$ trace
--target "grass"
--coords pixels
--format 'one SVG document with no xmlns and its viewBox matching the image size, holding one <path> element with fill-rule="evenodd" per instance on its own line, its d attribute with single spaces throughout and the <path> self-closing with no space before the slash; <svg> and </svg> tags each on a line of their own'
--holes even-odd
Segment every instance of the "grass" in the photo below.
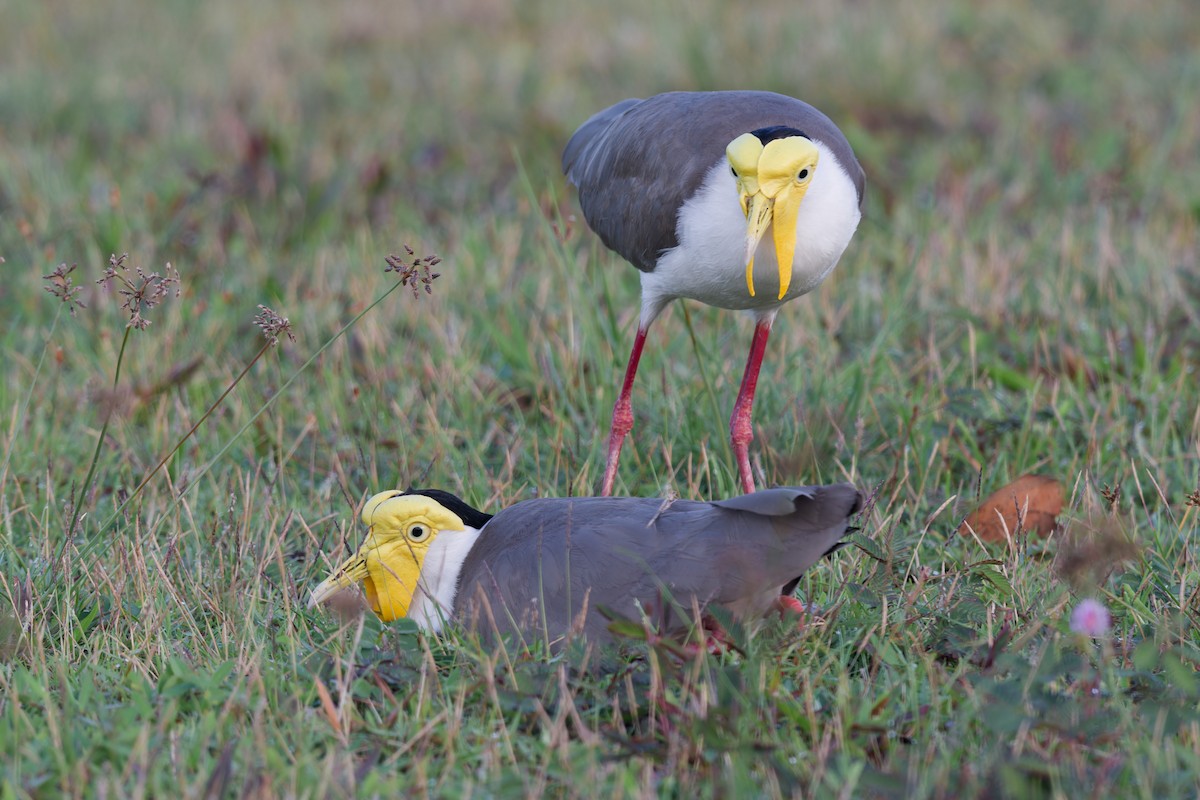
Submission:
<svg viewBox="0 0 1200 800">
<path fill-rule="evenodd" d="M 564 3 L 270 4 L 121 2 L 93 10 L 17 0 L 0 30 L 0 299 L 6 367 L 0 389 L 0 738 L 3 796 L 307 796 L 1194 796 L 1200 787 L 1199 569 L 1200 469 L 1200 192 L 1195 179 L 1200 140 L 1200 16 L 1190 2 L 1014 5 L 964 3 Z M 773 484 L 853 480 L 872 496 L 860 543 L 804 578 L 799 593 L 825 611 L 813 624 L 732 632 L 741 654 L 680 656 L 659 642 L 612 674 L 576 653 L 527 658 L 304 608 L 307 589 L 359 539 L 353 509 L 371 491 L 411 483 L 447 488 L 490 510 L 532 495 L 591 494 L 599 478 L 607 418 L 636 321 L 637 277 L 588 232 L 558 171 L 558 152 L 575 125 L 610 101 L 660 90 L 740 87 L 775 89 L 813 101 L 846 129 L 869 175 L 865 221 L 837 271 L 817 292 L 787 307 L 775 328 L 757 402 L 754 455 Z M 737 491 L 725 430 L 752 324 L 734 314 L 677 305 L 653 330 L 633 402 L 637 419 L 618 480 L 629 493 L 717 497 Z M 1054 476 L 1066 486 L 1065 533 L 1003 547 L 956 535 L 958 524 L 983 496 L 1027 471 Z M 183 294 L 147 312 L 151 326 L 128 335 L 119 297 L 95 284 L 113 253 L 148 272 L 178 268 Z M 384 265 L 405 244 L 443 259 L 432 294 L 397 291 L 329 342 L 397 280 Z M 1112 609 L 1114 634 L 1091 641 L 1069 631 L 1070 609 L 1092 595 Z M 73 264 L 85 307 L 70 315 L 42 286 L 59 263 Z M 259 354 L 258 303 L 289 317 L 296 339 Z M 250 372 L 135 498 L 130 494 L 252 360 Z"/>
</svg>

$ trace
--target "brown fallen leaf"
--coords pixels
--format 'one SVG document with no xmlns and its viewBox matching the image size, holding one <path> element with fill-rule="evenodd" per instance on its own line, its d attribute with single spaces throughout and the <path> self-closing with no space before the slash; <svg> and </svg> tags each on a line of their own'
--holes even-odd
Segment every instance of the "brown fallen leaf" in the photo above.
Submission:
<svg viewBox="0 0 1200 800">
<path fill-rule="evenodd" d="M 1057 523 L 1057 517 L 1064 505 L 1064 491 L 1061 483 L 1054 478 L 1029 474 L 1017 479 L 991 494 L 960 524 L 959 535 L 969 536 L 972 532 L 985 542 L 1005 542 L 1018 530 L 1037 533 L 1042 536 L 1050 535 Z"/>
</svg>

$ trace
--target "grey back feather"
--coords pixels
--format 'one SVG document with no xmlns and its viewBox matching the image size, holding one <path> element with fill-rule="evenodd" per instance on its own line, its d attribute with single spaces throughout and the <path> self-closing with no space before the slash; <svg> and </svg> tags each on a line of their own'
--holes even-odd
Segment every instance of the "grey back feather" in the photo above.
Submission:
<svg viewBox="0 0 1200 800">
<path fill-rule="evenodd" d="M 851 484 L 772 489 L 718 503 L 631 498 L 536 499 L 519 503 L 500 512 L 486 525 L 463 565 L 453 615 L 468 627 L 485 634 L 517 632 L 528 640 L 546 637 L 553 642 L 571 631 L 582 632 L 591 642 L 610 639 L 601 606 L 634 620 L 646 612 L 659 627 L 672 628 L 687 622 L 692 604 L 718 603 L 746 616 L 765 613 L 784 585 L 793 581 L 837 544 L 860 505 L 860 494 Z"/>
<path fill-rule="evenodd" d="M 737 135 L 778 124 L 796 128 L 832 149 L 856 186 L 861 208 L 865 184 L 865 176 L 845 136 L 827 116 L 809 104 L 777 93 L 752 91 L 672 92 L 642 100 L 627 99 L 592 116 L 574 134 L 563 151 L 562 170 L 577 187 L 585 219 L 606 245 L 643 271 L 651 271 L 663 252 L 677 246 L 677 213 L 682 204 L 696 192 L 711 168 L 724 158 L 725 148 Z"/>
</svg>

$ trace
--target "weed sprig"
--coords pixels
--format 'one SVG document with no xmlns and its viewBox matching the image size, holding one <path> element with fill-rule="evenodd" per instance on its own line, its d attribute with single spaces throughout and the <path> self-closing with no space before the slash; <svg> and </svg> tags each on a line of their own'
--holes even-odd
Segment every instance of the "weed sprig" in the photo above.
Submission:
<svg viewBox="0 0 1200 800">
<path fill-rule="evenodd" d="M 226 400 L 259 360 L 283 338 L 296 342 L 291 321 L 266 305 L 260 304 L 251 323 L 261 331 L 266 341 L 203 414 L 158 461 L 130 493 L 124 494 L 117 507 L 94 532 L 94 537 L 80 549 L 80 556 L 92 556 L 105 547 L 108 541 L 100 537 L 141 493 L 150 481 Z M 430 270 L 442 260 L 437 255 L 417 256 L 408 245 L 403 245 L 410 261 L 399 256 L 388 255 L 384 273 L 395 272 L 400 279 L 330 337 L 250 417 L 247 421 L 203 467 L 196 478 L 207 472 L 292 383 L 310 367 L 320 355 L 370 311 L 401 286 L 412 286 L 416 298 L 418 282 L 424 286 L 427 294 L 432 294 L 432 282 L 441 275 Z M 136 278 L 131 276 L 125 264 L 128 255 L 112 256 L 99 283 L 106 286 L 115 280 L 124 288 L 117 290 L 125 299 L 121 306 L 131 315 L 123 336 L 114 373 L 113 388 L 115 393 L 131 329 L 144 330 L 151 324 L 143 312 L 157 306 L 174 289 L 177 297 L 180 291 L 178 274 L 168 266 L 166 276 L 135 269 Z M 82 513 L 81 507 L 94 478 L 100 452 L 111 419 L 112 407 L 110 403 L 83 486 L 72 500 L 69 510 L 71 522 L 58 553 L 74 539 Z M 50 275 L 55 279 L 47 288 L 65 303 L 73 299 L 77 290 L 72 288 L 67 277 L 70 271 L 56 271 Z"/>
</svg>

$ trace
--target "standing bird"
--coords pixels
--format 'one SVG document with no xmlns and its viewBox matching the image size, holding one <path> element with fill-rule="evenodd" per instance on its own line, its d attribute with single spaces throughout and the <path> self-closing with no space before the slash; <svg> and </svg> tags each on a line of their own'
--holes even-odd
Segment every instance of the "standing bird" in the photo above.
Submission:
<svg viewBox="0 0 1200 800">
<path fill-rule="evenodd" d="M 425 630 L 438 631 L 448 619 L 486 636 L 514 632 L 526 638 L 546 636 L 551 644 L 577 631 L 595 643 L 612 639 L 602 608 L 636 620 L 644 616 L 663 632 L 685 628 L 693 610 L 717 602 L 742 619 L 763 615 L 794 589 L 800 575 L 825 555 L 837 549 L 862 501 L 859 492 L 850 484 L 771 489 L 718 502 L 632 498 L 540 498 L 520 502 L 492 516 L 441 490 L 385 491 L 367 500 L 361 515 L 369 531 L 361 548 L 311 592 L 310 608 L 355 583 L 363 584 L 369 606 L 385 622 L 408 616 Z"/>
<path fill-rule="evenodd" d="M 804 102 L 775 93 L 751 91 L 699 92 L 673 92 L 644 99 L 627 99 L 594 115 L 575 132 L 563 152 L 563 171 L 577 188 L 584 217 L 605 244 L 641 270 L 642 300 L 640 322 L 613 415 L 601 495 L 611 495 L 623 440 L 633 426 L 630 393 L 648 328 L 672 299 L 689 298 L 724 308 L 750 311 L 756 319 L 756 328 L 730 424 L 731 440 L 744 492 L 755 491 L 748 451 L 752 435 L 751 410 L 758 376 L 769 333 L 778 310 L 785 302 L 813 290 L 834 268 L 860 222 L 865 176 L 845 136 L 827 116 Z"/>
</svg>

